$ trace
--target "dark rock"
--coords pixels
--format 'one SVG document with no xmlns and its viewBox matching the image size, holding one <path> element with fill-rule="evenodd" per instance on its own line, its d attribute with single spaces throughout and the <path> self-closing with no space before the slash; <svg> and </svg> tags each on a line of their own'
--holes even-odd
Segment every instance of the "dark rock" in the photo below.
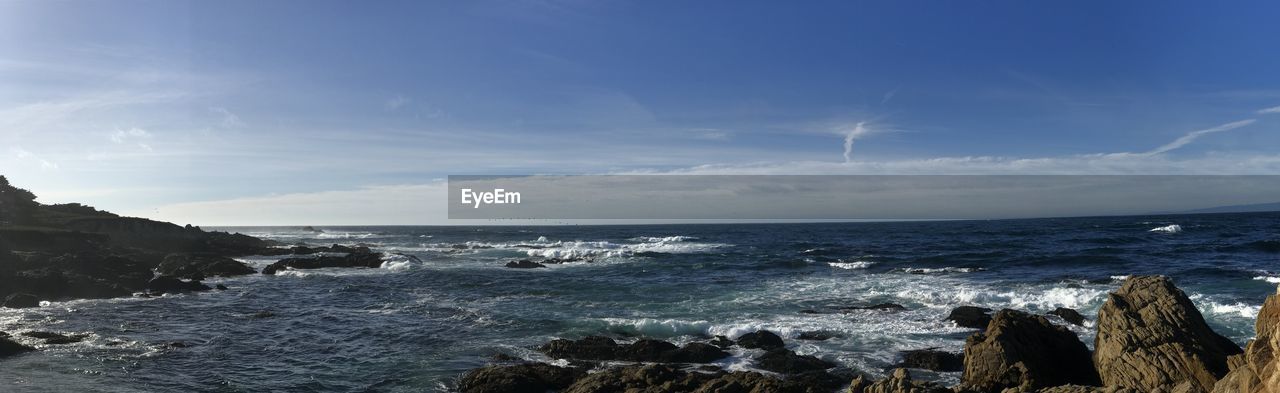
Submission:
<svg viewBox="0 0 1280 393">
<path fill-rule="evenodd" d="M 960 306 L 953 309 L 945 319 L 955 322 L 957 326 L 966 328 L 985 329 L 988 325 L 992 318 L 990 314 L 991 309 L 971 306 Z"/>
<path fill-rule="evenodd" d="M 0 337 L 0 358 L 7 357 L 34 350 L 34 348 L 15 342 L 6 337 Z"/>
<path fill-rule="evenodd" d="M 311 257 L 288 258 L 282 259 L 263 268 L 262 274 L 272 275 L 281 270 L 288 269 L 348 268 L 379 268 L 383 262 L 383 254 L 369 251 L 367 247 L 352 248 L 338 245 L 334 245 L 330 248 L 352 251 L 342 256 L 332 256 L 326 255 Z"/>
<path fill-rule="evenodd" d="M 504 353 L 497 353 L 491 356 L 491 360 L 495 362 L 499 362 L 506 363 L 520 361 L 521 359 L 511 355 Z"/>
<path fill-rule="evenodd" d="M 816 310 L 810 309 L 804 309 L 799 311 L 800 314 L 822 314 L 822 313 Z"/>
<path fill-rule="evenodd" d="M 898 304 L 892 303 L 882 303 L 874 305 L 864 306 L 840 307 L 837 309 L 844 310 L 870 310 L 893 311 L 901 311 L 907 309 L 903 306 Z"/>
<path fill-rule="evenodd" d="M 561 359 L 600 360 L 614 360 L 650 362 L 706 363 L 729 356 L 728 353 L 712 345 L 703 343 L 690 343 L 681 348 L 662 340 L 642 339 L 627 345 L 620 345 L 611 339 L 597 336 L 591 336 L 578 340 L 557 339 L 543 345 L 539 350 L 550 357 Z"/>
<path fill-rule="evenodd" d="M 1083 322 L 1085 321 L 1085 317 L 1074 309 L 1062 307 L 1059 307 L 1047 314 L 1051 315 L 1055 315 L 1067 322 L 1079 326 L 1083 326 Z"/>
<path fill-rule="evenodd" d="M 585 373 L 581 370 L 540 363 L 525 363 L 514 365 L 500 365 L 488 366 L 472 370 L 463 375 L 459 383 L 458 390 L 463 393 L 544 393 L 550 390 L 561 390 L 568 387 Z"/>
<path fill-rule="evenodd" d="M 53 345 L 73 343 L 83 341 L 88 335 L 65 335 L 60 333 L 37 331 L 30 331 L 28 332 L 19 333 L 23 336 L 40 339 L 43 340 L 44 344 Z"/>
<path fill-rule="evenodd" d="M 522 269 L 537 268 L 545 268 L 546 266 L 540 263 L 535 262 L 525 259 L 527 260 L 512 261 L 507 263 L 504 267 L 511 268 L 518 268 Z"/>
<path fill-rule="evenodd" d="M 176 253 L 167 255 L 164 259 L 156 268 L 156 272 L 160 274 L 190 280 L 202 280 L 208 277 L 220 276 L 227 277 L 244 275 L 256 273 L 254 269 L 243 263 L 233 259 L 211 254 L 200 254 Z"/>
<path fill-rule="evenodd" d="M 166 344 L 166 346 L 174 348 L 188 348 L 190 345 L 184 342 L 180 341 L 174 341 Z"/>
<path fill-rule="evenodd" d="M 1020 391 L 1033 391 L 1037 389 L 1069 384 L 1096 386 L 1100 384 L 1098 373 L 1094 370 L 1089 351 L 1073 332 L 1050 322 L 1041 316 L 1006 309 L 998 312 L 984 332 L 972 335 L 966 340 L 963 363 L 962 387 L 979 392 L 996 392 L 1011 388 Z"/>
<path fill-rule="evenodd" d="M 1186 382 L 1199 391 L 1211 391 L 1218 380 L 1229 372 L 1228 357 L 1242 353 L 1241 349 L 1228 339 L 1212 331 L 1188 297 L 1165 276 L 1134 276 L 1126 280 L 1119 290 L 1110 294 L 1098 313 L 1094 360 L 1105 386 L 1118 386 L 1144 391 L 1154 391 L 1173 388 Z"/>
<path fill-rule="evenodd" d="M 730 339 L 722 335 L 716 335 L 713 339 L 709 341 L 709 345 L 710 344 L 722 349 L 727 349 L 734 345 L 734 342 Z"/>
<path fill-rule="evenodd" d="M 147 285 L 148 292 L 154 293 L 176 293 L 194 291 L 205 291 L 213 289 L 199 281 L 184 281 L 172 276 L 160 276 L 151 280 Z"/>
<path fill-rule="evenodd" d="M 541 261 L 541 263 L 546 264 L 559 264 L 584 261 L 580 258 L 548 258 Z"/>
<path fill-rule="evenodd" d="M 612 368 L 589 374 L 573 383 L 562 392 L 565 393 L 646 392 L 688 392 L 693 391 L 713 376 L 701 373 L 689 373 L 668 365 L 650 364 Z"/>
<path fill-rule="evenodd" d="M 222 284 L 217 284 L 216 286 L 215 284 L 215 289 L 222 291 L 229 290 L 227 289 L 229 288 Z"/>
<path fill-rule="evenodd" d="M 902 351 L 903 361 L 898 367 L 923 369 L 927 370 L 945 372 L 954 372 L 963 371 L 963 354 L 943 351 L 932 349 L 924 349 L 920 350 Z"/>
<path fill-rule="evenodd" d="M 801 340 L 820 341 L 824 341 L 836 337 L 832 333 L 820 331 L 816 331 L 812 332 L 803 332 L 796 337 L 796 339 Z"/>
<path fill-rule="evenodd" d="M 34 295 L 22 293 L 15 293 L 6 297 L 3 303 L 2 307 L 11 308 L 32 308 L 39 307 L 39 299 Z"/>
<path fill-rule="evenodd" d="M 275 316 L 275 314 L 271 311 L 263 310 L 265 311 L 260 311 L 251 315 L 250 317 L 256 319 L 261 319 L 270 318 Z"/>
<path fill-rule="evenodd" d="M 539 351 L 552 358 L 563 359 L 610 360 L 617 358 L 616 353 L 619 347 L 615 341 L 607 337 L 589 336 L 579 340 L 557 339 L 551 341 L 540 347 Z"/>
<path fill-rule="evenodd" d="M 771 332 L 763 330 L 760 330 L 755 332 L 744 334 L 737 339 L 737 344 L 743 348 L 754 349 L 761 349 L 770 350 L 786 347 L 781 337 Z"/>
<path fill-rule="evenodd" d="M 847 393 L 949 393 L 953 391 L 933 382 L 913 381 L 908 371 L 903 368 L 898 368 L 888 377 L 879 381 L 871 382 L 864 376 L 859 376 L 853 380 Z"/>
<path fill-rule="evenodd" d="M 796 374 L 811 371 L 822 371 L 836 366 L 835 364 L 818 358 L 813 356 L 803 355 L 799 355 L 790 350 L 784 349 L 773 349 L 755 358 L 755 366 L 761 369 L 786 374 Z"/>
</svg>

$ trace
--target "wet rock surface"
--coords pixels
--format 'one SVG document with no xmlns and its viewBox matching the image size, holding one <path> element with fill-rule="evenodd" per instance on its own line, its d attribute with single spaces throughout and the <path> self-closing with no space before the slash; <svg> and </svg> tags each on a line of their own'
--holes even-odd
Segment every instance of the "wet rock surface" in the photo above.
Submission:
<svg viewBox="0 0 1280 393">
<path fill-rule="evenodd" d="M 985 329 L 992 319 L 990 312 L 993 310 L 985 308 L 972 306 L 960 306 L 953 309 L 945 319 L 955 322 L 957 326 L 966 328 Z"/>
<path fill-rule="evenodd" d="M 981 392 L 998 392 L 1004 389 L 1014 389 L 1025 391 L 1070 384 L 1094 386 L 1100 383 L 1092 362 L 1089 351 L 1073 332 L 1051 323 L 1044 317 L 1023 312 L 1005 309 L 997 312 L 992 321 L 984 332 L 972 335 L 966 341 L 964 350 L 962 387 Z"/>
</svg>

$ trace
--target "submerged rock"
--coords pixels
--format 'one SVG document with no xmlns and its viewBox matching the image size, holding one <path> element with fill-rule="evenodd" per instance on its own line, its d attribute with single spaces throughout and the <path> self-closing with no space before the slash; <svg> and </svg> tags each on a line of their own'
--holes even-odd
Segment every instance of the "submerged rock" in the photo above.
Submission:
<svg viewBox="0 0 1280 393">
<path fill-rule="evenodd" d="M 34 350 L 34 348 L 12 341 L 6 336 L 0 338 L 0 358 L 7 357 Z"/>
<path fill-rule="evenodd" d="M 966 340 L 963 363 L 962 387 L 979 392 L 997 392 L 1009 388 L 1026 391 L 1068 384 L 1099 385 L 1099 379 L 1091 360 L 1089 351 L 1074 333 L 1061 326 L 1055 325 L 1041 316 L 1006 309 L 998 312 L 984 332 L 972 335 Z"/>
<path fill-rule="evenodd" d="M 1188 297 L 1165 276 L 1138 276 L 1127 279 L 1120 289 L 1110 295 L 1098 313 L 1094 360 L 1103 383 L 1107 386 L 1118 386 L 1144 391 L 1168 389 L 1190 382 L 1197 391 L 1210 391 L 1217 380 L 1228 372 L 1227 357 L 1243 352 L 1228 339 L 1212 331 Z"/>
<path fill-rule="evenodd" d="M 963 354 L 943 351 L 932 349 L 902 351 L 903 360 L 899 367 L 908 368 L 914 368 L 934 371 L 951 372 L 963 371 Z"/>
<path fill-rule="evenodd" d="M 525 363 L 513 365 L 502 365 L 488 366 L 472 370 L 463 375 L 459 382 L 459 391 L 465 393 L 544 393 L 550 390 L 561 390 L 570 386 L 576 379 L 584 374 L 583 370 L 540 363 Z"/>
<path fill-rule="evenodd" d="M 347 268 L 351 267 L 378 268 L 383 264 L 383 254 L 369 251 L 367 247 L 360 247 L 342 256 L 326 256 L 288 258 L 282 259 L 263 268 L 262 274 L 272 275 L 279 271 L 287 268 L 292 269 L 314 269 L 340 267 Z M 333 247 L 341 247 L 337 245 Z"/>
<path fill-rule="evenodd" d="M 734 345 L 734 341 L 722 335 L 716 335 L 713 339 L 709 341 L 709 345 L 710 344 L 722 349 L 727 349 Z"/>
<path fill-rule="evenodd" d="M 1280 362 L 1276 357 L 1280 352 L 1280 289 L 1277 293 L 1269 296 L 1264 303 L 1255 322 L 1256 337 L 1247 344 L 1242 354 L 1234 355 L 1228 360 L 1232 370 L 1215 384 L 1212 393 L 1280 393 Z"/>
<path fill-rule="evenodd" d="M 906 309 L 905 307 L 899 304 L 891 303 L 881 303 L 868 306 L 862 306 L 840 307 L 837 309 L 844 310 L 870 310 L 893 311 L 901 311 Z"/>
<path fill-rule="evenodd" d="M 43 340 L 43 344 L 52 345 L 68 344 L 83 341 L 88 335 L 77 334 L 75 335 L 66 335 L 59 333 L 38 331 L 37 331 L 19 333 L 24 336 Z"/>
<path fill-rule="evenodd" d="M 966 328 L 985 329 L 993 318 L 989 313 L 993 310 L 986 308 L 971 306 L 960 306 L 953 309 L 945 319 L 955 322 L 957 326 Z"/>
<path fill-rule="evenodd" d="M 818 341 L 823 341 L 836 337 L 833 333 L 821 331 L 815 331 L 811 332 L 802 332 L 795 338 L 799 340 Z"/>
<path fill-rule="evenodd" d="M 154 278 L 148 282 L 147 287 L 148 291 L 153 294 L 166 293 L 176 293 L 194 291 L 205 291 L 213 289 L 197 280 L 188 281 L 184 281 L 172 276 L 160 276 Z"/>
<path fill-rule="evenodd" d="M 3 303 L 2 307 L 9 308 L 32 308 L 39 307 L 39 299 L 34 295 L 23 293 L 15 293 L 6 297 Z"/>
<path fill-rule="evenodd" d="M 505 267 L 510 268 L 528 269 L 533 268 L 545 268 L 546 266 L 540 263 L 534 262 L 530 260 L 524 259 L 526 260 L 511 261 L 505 264 Z"/>
<path fill-rule="evenodd" d="M 1054 310 L 1046 314 L 1058 316 L 1069 323 L 1079 326 L 1083 326 L 1083 322 L 1085 321 L 1085 317 L 1074 309 L 1062 307 L 1059 307 Z"/>
<path fill-rule="evenodd" d="M 848 390 L 849 393 L 949 393 L 953 391 L 941 385 L 931 382 L 913 381 L 908 371 L 903 368 L 897 368 L 888 378 L 873 382 L 869 381 L 863 376 L 859 376 L 852 381 Z"/>
<path fill-rule="evenodd" d="M 786 347 L 781 337 L 771 332 L 764 330 L 757 330 L 759 331 L 744 334 L 737 339 L 737 344 L 743 348 L 752 349 L 762 349 L 769 350 L 782 348 Z"/>
</svg>

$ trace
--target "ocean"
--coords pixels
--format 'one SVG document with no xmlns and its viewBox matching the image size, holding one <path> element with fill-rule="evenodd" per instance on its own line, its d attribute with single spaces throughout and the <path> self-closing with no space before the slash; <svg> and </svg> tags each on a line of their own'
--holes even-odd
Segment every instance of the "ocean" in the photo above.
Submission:
<svg viewBox="0 0 1280 393">
<path fill-rule="evenodd" d="M 882 376 L 904 350 L 935 348 L 959 352 L 971 330 L 943 321 L 951 307 L 969 305 L 1044 313 L 1059 307 L 1078 308 L 1090 321 L 1071 328 L 1092 348 L 1092 320 L 1107 294 L 1127 275 L 1162 274 L 1173 277 L 1218 332 L 1241 344 L 1253 336 L 1253 321 L 1263 300 L 1280 284 L 1280 212 L 981 221 L 934 221 L 855 223 L 577 226 L 424 226 L 318 227 L 323 232 L 267 227 L 221 228 L 290 244 L 367 244 L 376 250 L 418 257 L 391 256 L 376 269 L 324 269 L 206 280 L 228 286 L 228 290 L 154 297 L 55 302 L 37 309 L 0 309 L 0 330 L 12 333 L 34 330 L 89 334 L 85 342 L 41 347 L 40 351 L 0 361 L 0 390 L 19 392 L 105 391 L 110 392 L 198 391 L 222 392 L 307 391 L 415 392 L 450 391 L 463 371 L 484 365 L 499 353 L 535 360 L 548 360 L 532 348 L 553 338 L 598 335 L 659 338 L 678 343 L 765 329 L 777 332 L 799 353 L 816 355 L 860 371 Z M 539 269 L 506 269 L 508 261 L 547 258 L 584 258 Z M 905 311 L 836 309 L 881 303 L 901 304 Z M 916 377 L 954 384 L 960 374 L 918 372 Z M 728 370 L 751 368 L 745 357 L 733 356 L 718 363 Z M 821 342 L 795 339 L 803 332 L 825 332 L 835 337 Z M 280 257 L 240 258 L 259 269 Z"/>
</svg>

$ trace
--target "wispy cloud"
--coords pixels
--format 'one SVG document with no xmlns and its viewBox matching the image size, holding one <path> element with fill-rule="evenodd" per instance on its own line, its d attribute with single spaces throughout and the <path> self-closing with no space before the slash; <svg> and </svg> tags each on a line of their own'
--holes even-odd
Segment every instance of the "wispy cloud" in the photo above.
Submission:
<svg viewBox="0 0 1280 393">
<path fill-rule="evenodd" d="M 54 170 L 59 169 L 59 165 L 56 163 L 37 155 L 30 151 L 25 149 L 20 146 L 10 148 L 11 155 L 20 162 L 31 162 L 39 165 L 42 170 Z"/>
<path fill-rule="evenodd" d="M 221 123 L 222 126 L 228 128 L 236 128 L 245 126 L 239 116 L 224 107 L 208 107 L 209 111 L 215 114 L 221 115 L 222 118 Z"/>
<path fill-rule="evenodd" d="M 413 101 L 409 98 L 402 95 L 397 95 L 385 101 L 384 105 L 384 109 L 388 111 L 394 111 L 399 109 Z"/>
<path fill-rule="evenodd" d="M 117 144 L 121 144 L 133 139 L 143 139 L 151 137 L 151 134 L 147 131 L 141 128 L 133 127 L 134 128 L 124 129 L 116 128 L 109 136 L 112 141 Z"/>
<path fill-rule="evenodd" d="M 1280 106 L 1276 106 L 1274 107 L 1266 108 L 1258 110 L 1256 113 L 1259 114 L 1275 114 L 1280 113 Z"/>
<path fill-rule="evenodd" d="M 872 131 L 865 122 L 857 122 L 853 127 L 846 132 L 843 144 L 843 155 L 845 163 L 850 163 L 852 159 L 851 155 L 854 140 L 865 136 L 871 133 Z"/>
<path fill-rule="evenodd" d="M 1191 132 L 1166 144 L 1143 154 L 1148 155 L 1153 155 L 1165 153 L 1182 147 L 1207 134 L 1229 131 L 1235 129 L 1250 125 L 1257 121 L 1254 119 L 1246 119 L 1220 125 L 1215 127 Z"/>
</svg>

